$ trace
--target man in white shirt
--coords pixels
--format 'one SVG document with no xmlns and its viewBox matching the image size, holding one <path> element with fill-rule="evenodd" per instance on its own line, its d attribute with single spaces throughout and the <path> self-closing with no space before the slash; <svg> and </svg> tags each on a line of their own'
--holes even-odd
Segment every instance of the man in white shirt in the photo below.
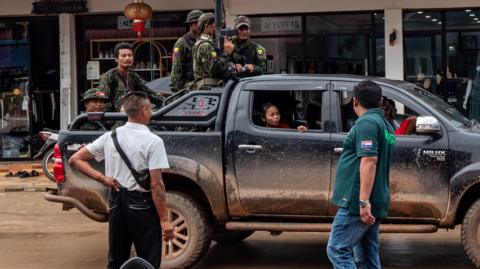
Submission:
<svg viewBox="0 0 480 269">
<path fill-rule="evenodd" d="M 146 125 L 150 122 L 151 114 L 151 104 L 146 93 L 134 91 L 125 96 L 123 106 L 128 117 L 128 122 L 123 126 L 116 129 L 117 137 L 121 148 L 137 172 L 149 168 L 151 191 L 147 191 L 138 185 L 136 180 L 116 149 L 110 132 L 106 133 L 87 146 L 81 149 L 70 158 L 69 163 L 81 172 L 112 189 L 109 204 L 109 253 L 107 269 L 120 268 L 120 266 L 129 258 L 132 241 L 138 256 L 143 258 L 149 262 L 156 268 L 160 267 L 162 248 L 162 230 L 164 240 L 171 240 L 174 236 L 174 228 L 168 218 L 168 210 L 166 206 L 166 199 L 165 188 L 162 178 L 162 169 L 170 168 L 162 139 L 151 132 Z M 88 162 L 93 159 L 98 161 L 105 160 L 105 175 L 93 168 Z"/>
</svg>

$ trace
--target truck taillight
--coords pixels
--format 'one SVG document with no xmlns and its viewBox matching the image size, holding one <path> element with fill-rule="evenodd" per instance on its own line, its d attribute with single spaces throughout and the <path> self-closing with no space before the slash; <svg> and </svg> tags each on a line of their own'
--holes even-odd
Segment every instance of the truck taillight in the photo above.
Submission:
<svg viewBox="0 0 480 269">
<path fill-rule="evenodd" d="M 55 160 L 53 170 L 54 175 L 57 183 L 63 183 L 65 179 L 63 162 L 62 161 L 62 157 L 61 150 L 58 144 L 55 144 L 54 149 L 54 156 Z"/>
</svg>

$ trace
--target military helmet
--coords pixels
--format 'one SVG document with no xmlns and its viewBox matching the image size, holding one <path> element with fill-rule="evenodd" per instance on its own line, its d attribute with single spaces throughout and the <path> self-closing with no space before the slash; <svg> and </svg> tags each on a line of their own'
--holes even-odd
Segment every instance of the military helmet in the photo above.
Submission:
<svg viewBox="0 0 480 269">
<path fill-rule="evenodd" d="M 242 26 L 248 26 L 246 27 L 250 28 L 251 22 L 249 18 L 245 16 L 237 16 L 234 20 L 234 28 L 237 29 L 241 27 Z"/>
<path fill-rule="evenodd" d="M 199 32 L 202 34 L 205 29 L 206 26 L 211 23 L 215 20 L 215 16 L 213 13 L 209 12 L 207 13 L 205 13 L 199 17 L 198 24 L 199 28 Z"/>
<path fill-rule="evenodd" d="M 193 22 L 197 22 L 200 16 L 204 14 L 204 12 L 200 10 L 193 10 L 188 13 L 186 21 L 185 20 L 184 24 L 189 24 Z"/>
<path fill-rule="evenodd" d="M 84 93 L 84 96 L 82 100 L 80 101 L 83 102 L 89 100 L 96 99 L 105 100 L 109 100 L 109 99 L 105 93 L 105 92 L 97 88 L 91 88 Z"/>
</svg>

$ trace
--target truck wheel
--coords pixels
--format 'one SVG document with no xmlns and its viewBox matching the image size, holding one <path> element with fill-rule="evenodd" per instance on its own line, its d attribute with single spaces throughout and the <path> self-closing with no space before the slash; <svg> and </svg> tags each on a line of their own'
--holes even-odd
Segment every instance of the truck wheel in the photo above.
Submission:
<svg viewBox="0 0 480 269">
<path fill-rule="evenodd" d="M 215 229 L 215 230 L 213 234 L 213 240 L 220 244 L 231 244 L 238 243 L 242 241 L 247 238 L 255 232 L 253 231 L 237 231 L 227 230 L 223 227 L 222 227 Z"/>
<path fill-rule="evenodd" d="M 464 247 L 466 253 L 476 268 L 480 268 L 480 199 L 478 199 L 468 210 L 464 218 L 462 225 L 461 233 L 462 243 Z"/>
<path fill-rule="evenodd" d="M 175 228 L 175 237 L 169 246 L 165 241 L 162 247 L 162 258 L 161 269 L 186 268 L 191 268 L 208 250 L 211 244 L 212 230 L 204 208 L 197 202 L 185 194 L 177 192 L 171 192 L 167 194 L 167 206 L 169 209 L 169 216 L 172 223 Z"/>
</svg>

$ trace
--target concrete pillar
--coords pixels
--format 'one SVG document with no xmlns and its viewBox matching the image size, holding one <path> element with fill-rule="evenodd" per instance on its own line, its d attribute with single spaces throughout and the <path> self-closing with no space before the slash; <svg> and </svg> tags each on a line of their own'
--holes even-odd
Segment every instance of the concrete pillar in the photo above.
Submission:
<svg viewBox="0 0 480 269">
<path fill-rule="evenodd" d="M 403 24 L 402 9 L 385 9 L 385 77 L 391 79 L 404 80 L 404 57 L 403 34 Z M 393 45 L 394 46 L 390 45 L 389 37 L 394 28 L 396 31 L 396 39 Z"/>
<path fill-rule="evenodd" d="M 66 129 L 68 124 L 77 116 L 77 83 L 76 52 L 75 27 L 75 17 L 71 14 L 59 14 L 59 27 L 60 35 L 59 33 L 60 51 L 60 129 Z"/>
</svg>

